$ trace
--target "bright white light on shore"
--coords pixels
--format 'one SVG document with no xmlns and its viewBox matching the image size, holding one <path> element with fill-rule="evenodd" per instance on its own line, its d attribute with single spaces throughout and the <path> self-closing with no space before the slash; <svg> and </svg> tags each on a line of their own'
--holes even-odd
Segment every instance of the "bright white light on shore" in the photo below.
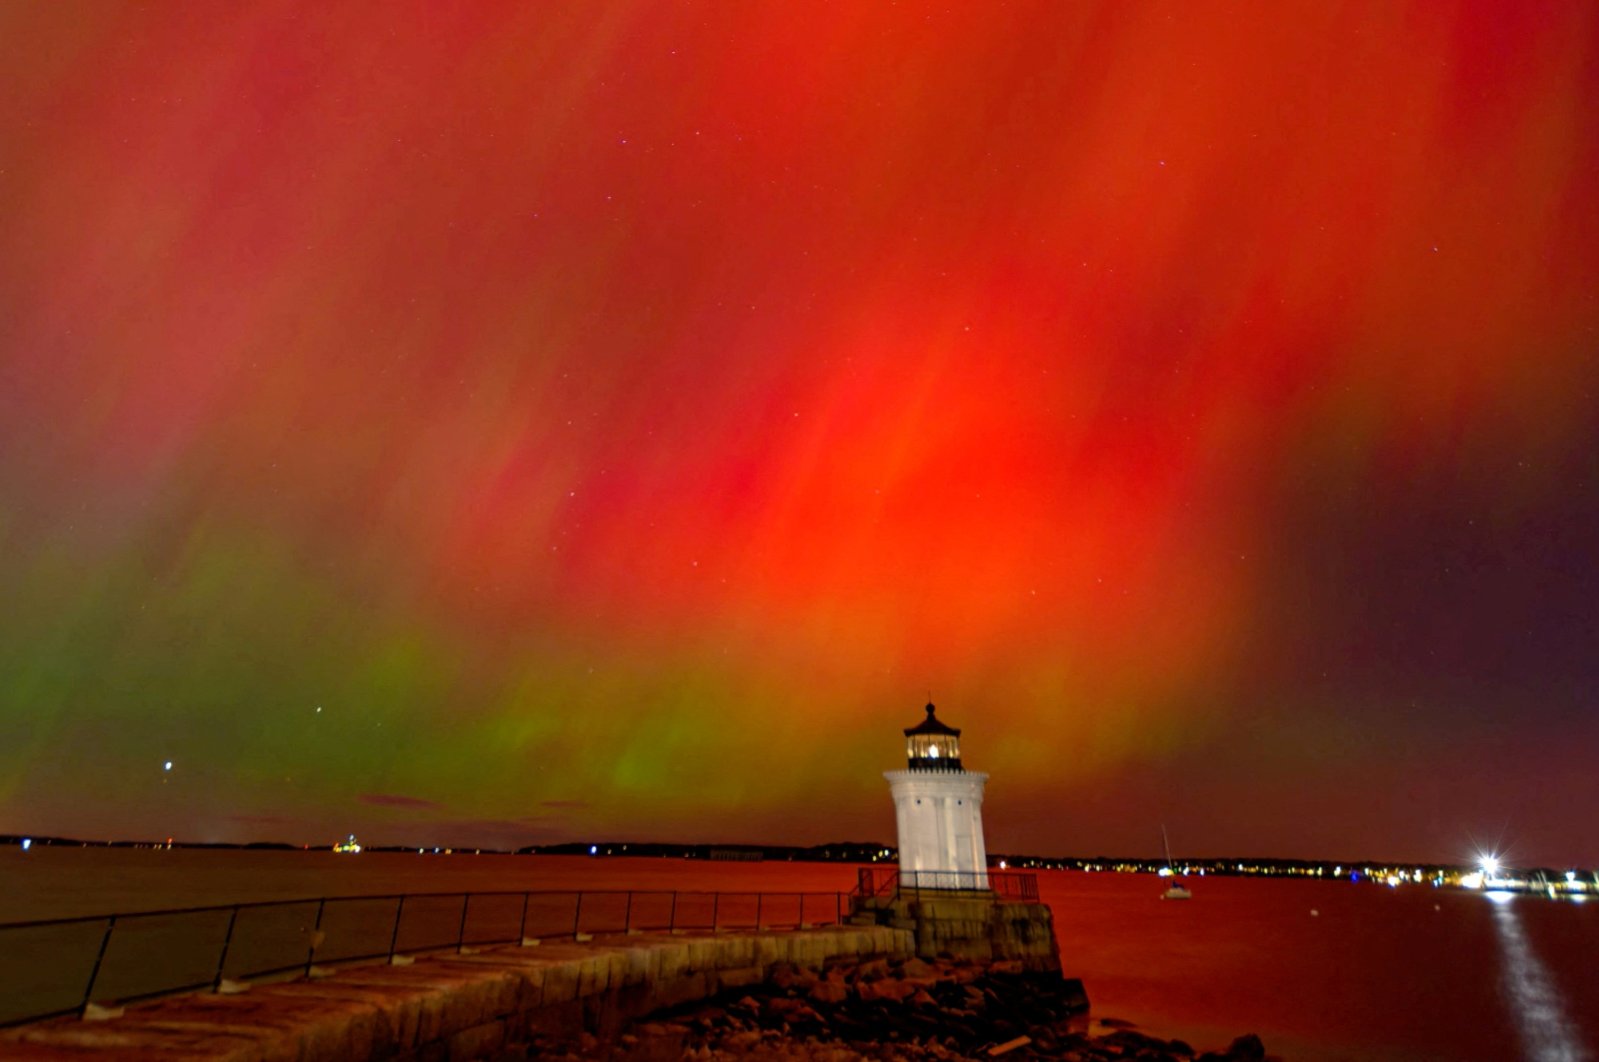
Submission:
<svg viewBox="0 0 1599 1062">
<path fill-rule="evenodd" d="M 1565 880 L 1569 883 L 1575 883 L 1577 875 L 1575 871 L 1567 871 L 1565 874 Z"/>
<path fill-rule="evenodd" d="M 163 767 L 164 771 L 171 772 L 173 765 L 173 761 L 165 761 Z"/>
<path fill-rule="evenodd" d="M 30 849 L 32 843 L 31 838 L 24 838 L 21 842 L 21 847 L 24 852 Z"/>
<path fill-rule="evenodd" d="M 1460 879 L 1460 883 L 1461 887 L 1469 889 L 1480 889 L 1483 887 L 1485 880 L 1484 874 L 1479 871 L 1463 875 Z"/>
<path fill-rule="evenodd" d="M 590 855 L 597 855 L 597 845 L 591 845 L 590 850 Z"/>
<path fill-rule="evenodd" d="M 1495 856 L 1490 854 L 1482 857 L 1480 863 L 1483 873 L 1490 878 L 1497 876 L 1501 866 L 1499 859 Z"/>
<path fill-rule="evenodd" d="M 999 869 L 1003 870 L 1007 869 L 1007 863 L 1004 859 L 1000 860 L 998 865 Z"/>
</svg>

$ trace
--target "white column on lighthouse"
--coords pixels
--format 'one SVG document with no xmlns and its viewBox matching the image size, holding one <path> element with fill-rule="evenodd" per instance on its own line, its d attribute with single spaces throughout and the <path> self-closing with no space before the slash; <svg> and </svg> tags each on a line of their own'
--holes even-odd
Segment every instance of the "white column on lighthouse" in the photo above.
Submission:
<svg viewBox="0 0 1599 1062">
<path fill-rule="evenodd" d="M 988 774 L 964 770 L 959 756 L 959 730 L 946 725 L 935 717 L 933 704 L 928 704 L 926 720 L 906 730 L 908 769 L 885 772 L 896 807 L 900 867 L 905 884 L 936 888 L 988 888 L 985 847 L 980 809 Z"/>
</svg>

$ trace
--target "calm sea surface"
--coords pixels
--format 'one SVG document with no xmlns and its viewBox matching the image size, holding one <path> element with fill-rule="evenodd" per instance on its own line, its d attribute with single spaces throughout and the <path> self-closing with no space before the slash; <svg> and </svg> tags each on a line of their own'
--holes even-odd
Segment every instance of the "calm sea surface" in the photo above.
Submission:
<svg viewBox="0 0 1599 1062">
<path fill-rule="evenodd" d="M 1407 886 L 1216 878 L 1195 880 L 1191 902 L 1161 902 L 1158 879 L 1146 876 L 1047 872 L 1039 874 L 1043 898 L 1053 907 L 1065 971 L 1084 980 L 1096 1017 L 1130 1020 L 1151 1033 L 1184 1037 L 1199 1046 L 1219 1046 L 1241 1032 L 1258 1032 L 1271 1051 L 1290 1059 L 1588 1059 L 1599 1038 L 1599 905 L 1487 896 Z M 730 863 L 623 858 L 451 856 L 271 852 L 0 848 L 0 921 L 287 898 L 425 891 L 595 888 L 847 891 L 855 884 L 853 868 L 830 864 Z"/>
</svg>

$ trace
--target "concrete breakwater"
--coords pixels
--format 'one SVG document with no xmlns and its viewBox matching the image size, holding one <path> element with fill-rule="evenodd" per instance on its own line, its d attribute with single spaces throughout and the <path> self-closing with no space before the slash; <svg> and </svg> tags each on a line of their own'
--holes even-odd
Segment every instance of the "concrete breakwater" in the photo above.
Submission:
<svg viewBox="0 0 1599 1062">
<path fill-rule="evenodd" d="M 54 1020 L 0 1033 L 0 1057 L 28 1062 L 104 1059 L 177 1058 L 231 1062 L 359 1062 L 370 1059 L 439 1062 L 494 1058 L 508 1047 L 541 1036 L 616 1035 L 626 1022 L 657 1010 L 703 999 L 727 990 L 759 983 L 781 968 L 817 971 L 838 960 L 909 959 L 917 948 L 912 930 L 869 924 L 778 933 L 696 936 L 647 935 L 423 957 L 409 964 L 351 966 L 305 980 L 254 985 L 245 993 L 180 996 L 133 1007 L 106 1021 Z"/>
</svg>

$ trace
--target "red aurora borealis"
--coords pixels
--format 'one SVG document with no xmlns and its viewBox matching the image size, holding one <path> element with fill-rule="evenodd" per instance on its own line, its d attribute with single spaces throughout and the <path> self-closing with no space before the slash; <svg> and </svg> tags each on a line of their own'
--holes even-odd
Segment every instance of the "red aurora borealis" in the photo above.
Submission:
<svg viewBox="0 0 1599 1062">
<path fill-rule="evenodd" d="M 884 771 L 929 692 L 965 737 L 967 764 L 989 772 L 989 849 L 1049 854 L 1152 853 L 1163 820 L 1188 853 L 1463 860 L 1487 843 L 1523 860 L 1594 865 L 1599 735 L 1599 11 L 1588 3 L 1152 4 L 176 4 L 12 2 L 0 14 L 0 831 L 232 840 L 515 845 L 579 838 L 773 841 L 893 838 Z"/>
</svg>

